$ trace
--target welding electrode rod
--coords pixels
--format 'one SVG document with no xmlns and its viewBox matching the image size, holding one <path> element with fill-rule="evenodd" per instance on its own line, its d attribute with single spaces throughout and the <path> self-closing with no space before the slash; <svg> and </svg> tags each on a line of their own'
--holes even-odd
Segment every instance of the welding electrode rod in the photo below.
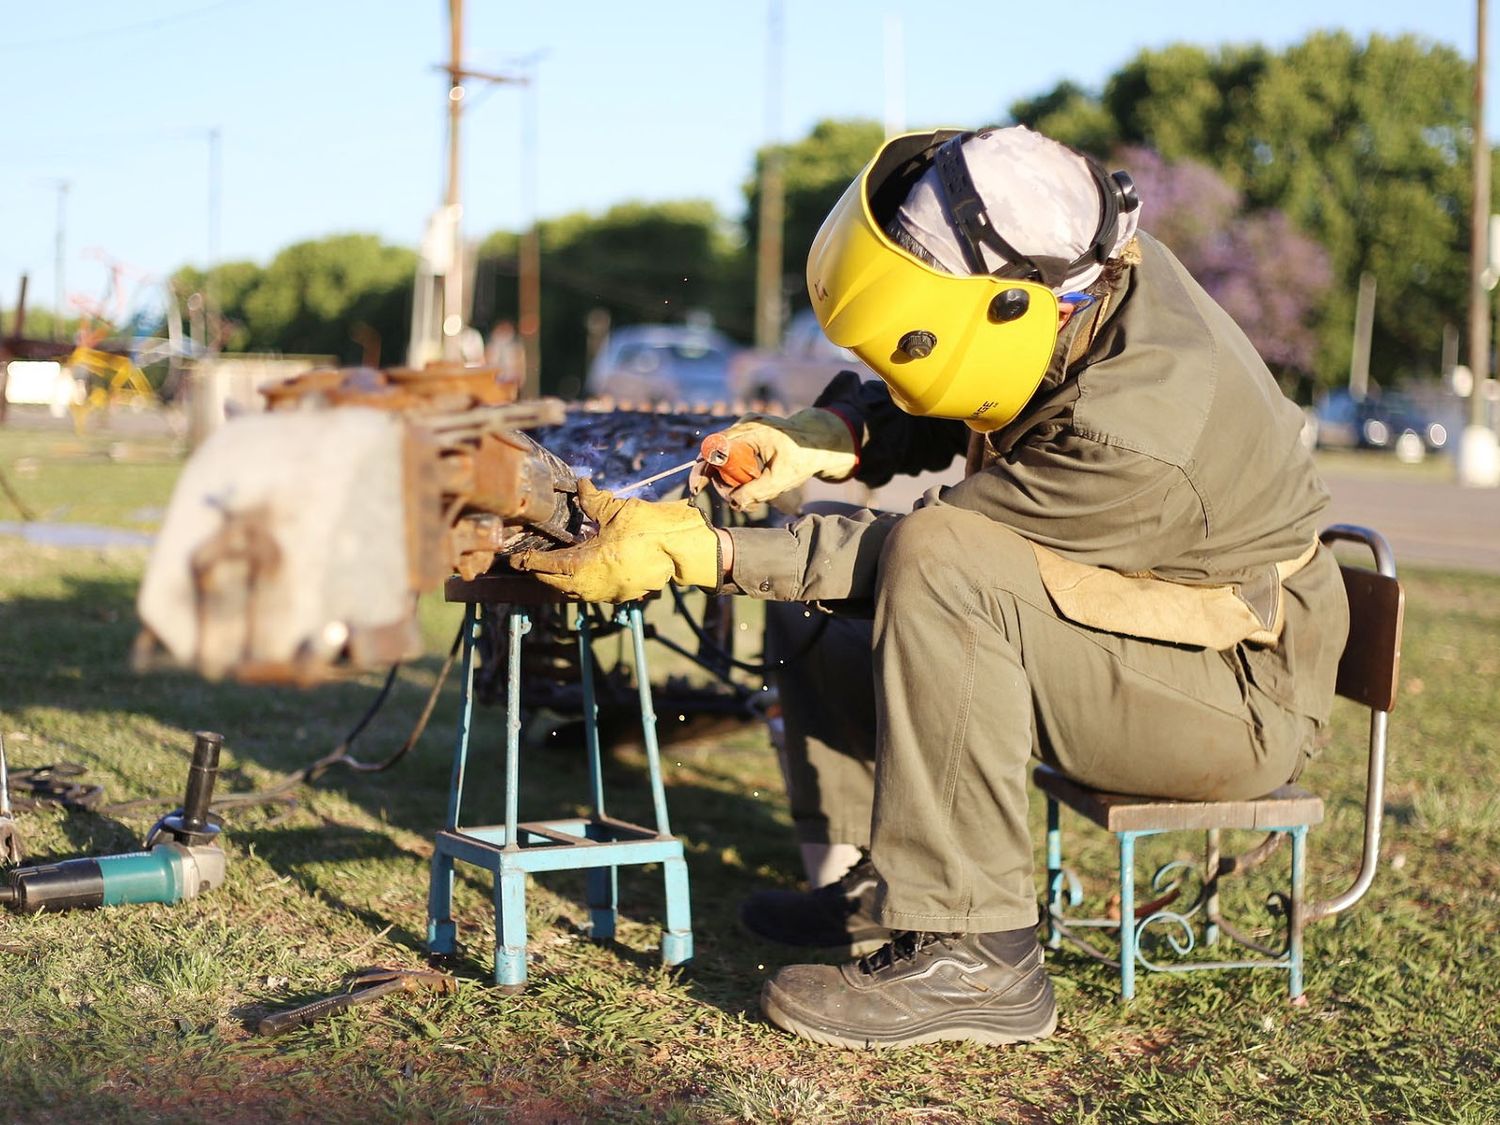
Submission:
<svg viewBox="0 0 1500 1125">
<path fill-rule="evenodd" d="M 201 731 L 195 733 L 195 740 L 183 805 L 182 828 L 191 832 L 201 832 L 208 821 L 209 804 L 215 782 L 223 736 L 213 732 Z"/>
<path fill-rule="evenodd" d="M 696 462 L 697 457 L 682 464 L 673 467 L 618 489 L 613 490 L 613 495 L 617 496 L 640 489 L 663 479 L 691 469 Z"/>
</svg>

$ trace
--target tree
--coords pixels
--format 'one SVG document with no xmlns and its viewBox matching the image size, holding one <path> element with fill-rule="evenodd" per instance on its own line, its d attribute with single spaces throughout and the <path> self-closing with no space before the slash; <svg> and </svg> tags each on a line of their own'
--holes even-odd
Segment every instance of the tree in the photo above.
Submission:
<svg viewBox="0 0 1500 1125">
<path fill-rule="evenodd" d="M 374 235 L 348 234 L 294 244 L 278 253 L 243 302 L 250 349 L 329 354 L 351 361 L 358 358 L 359 348 L 351 334 L 358 325 L 366 325 L 380 333 L 382 341 L 399 342 L 404 350 L 417 255 L 409 249 L 385 245 Z"/>
<path fill-rule="evenodd" d="M 1131 170 L 1141 196 L 1151 204 L 1143 212 L 1142 225 L 1168 246 L 1211 296 L 1235 319 L 1270 366 L 1283 373 L 1309 376 L 1315 369 L 1318 340 L 1313 325 L 1332 278 L 1327 253 L 1314 240 L 1295 231 L 1285 216 L 1276 210 L 1244 214 L 1242 194 L 1206 165 L 1195 161 L 1170 163 L 1149 149 L 1127 149 L 1118 154 L 1118 162 Z"/>
<path fill-rule="evenodd" d="M 225 350 L 331 355 L 348 364 L 360 360 L 363 349 L 353 333 L 365 328 L 374 330 L 383 343 L 386 362 L 403 353 L 408 334 L 416 255 L 412 250 L 383 243 L 376 235 L 348 234 L 301 242 L 281 250 L 264 269 L 251 262 L 228 262 L 213 269 L 214 298 L 230 330 Z M 173 287 L 180 300 L 204 292 L 208 278 L 202 270 L 184 266 L 173 275 Z"/>
<path fill-rule="evenodd" d="M 816 124 L 805 139 L 780 147 L 785 198 L 785 216 L 783 230 L 784 293 L 793 306 L 808 304 L 802 280 L 806 260 L 819 227 L 850 183 L 881 146 L 884 135 L 881 125 L 871 120 L 825 120 Z M 770 149 L 763 148 L 757 153 L 754 176 L 744 187 L 747 209 L 744 225 L 746 245 L 743 292 L 747 300 L 753 292 L 749 264 L 754 262 L 758 241 L 761 177 Z"/>
<path fill-rule="evenodd" d="M 725 282 L 738 252 L 717 210 L 707 200 L 649 204 L 636 202 L 617 205 L 600 217 L 578 213 L 540 224 L 542 297 L 542 372 L 545 391 L 573 394 L 581 387 L 586 358 L 587 318 L 601 308 L 613 324 L 685 321 L 689 315 L 706 313 L 727 331 L 743 338 L 749 331 L 748 316 L 728 296 Z M 473 323 L 483 332 L 502 319 L 515 319 L 518 236 L 510 232 L 495 232 L 480 245 Z"/>
<path fill-rule="evenodd" d="M 1012 106 L 1015 119 L 1083 147 L 1102 137 L 1155 150 L 1169 161 L 1200 160 L 1242 194 L 1247 211 L 1280 210 L 1293 228 L 1315 239 L 1327 251 L 1334 278 L 1319 325 L 1318 377 L 1327 384 L 1347 376 L 1355 299 L 1361 272 L 1372 272 L 1379 281 L 1371 372 L 1382 383 L 1435 372 L 1444 324 L 1460 320 L 1467 293 L 1471 66 L 1452 49 L 1411 36 L 1356 41 L 1345 33 L 1318 33 L 1278 54 L 1259 46 L 1210 49 L 1183 45 L 1142 52 L 1107 81 L 1095 105 L 1078 87 L 1058 86 L 1051 94 Z M 1095 118 L 1098 111 L 1113 125 L 1108 130 Z"/>
<path fill-rule="evenodd" d="M 1407 36 L 1392 40 L 1376 36 L 1362 46 L 1343 33 L 1315 35 L 1271 62 L 1235 129 L 1235 146 L 1246 158 L 1246 195 L 1255 202 L 1273 202 L 1326 247 L 1341 283 L 1333 292 L 1323 331 L 1325 378 L 1331 383 L 1347 373 L 1359 274 L 1369 271 L 1378 281 L 1371 369 L 1378 381 L 1437 372 L 1444 323 L 1460 319 L 1467 290 L 1468 223 L 1471 194 L 1468 120 L 1472 70 L 1454 51 Z"/>
<path fill-rule="evenodd" d="M 1203 161 L 1221 172 L 1233 187 L 1241 187 L 1238 164 L 1239 154 L 1225 148 L 1236 124 L 1245 118 L 1248 100 L 1260 82 L 1271 58 L 1265 48 L 1232 46 L 1210 52 L 1200 47 L 1181 44 L 1158 50 L 1144 50 L 1106 83 L 1101 106 L 1117 126 L 1117 139 L 1122 144 L 1147 145 L 1171 161 L 1191 158 Z"/>
</svg>

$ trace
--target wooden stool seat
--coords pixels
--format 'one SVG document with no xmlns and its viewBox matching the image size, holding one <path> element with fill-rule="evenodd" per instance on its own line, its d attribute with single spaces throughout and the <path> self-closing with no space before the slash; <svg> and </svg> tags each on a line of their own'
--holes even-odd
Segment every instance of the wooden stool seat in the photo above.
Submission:
<svg viewBox="0 0 1500 1125">
<path fill-rule="evenodd" d="M 1050 767 L 1038 766 L 1034 773 L 1034 782 L 1041 790 L 1109 832 L 1230 829 L 1271 830 L 1297 824 L 1316 825 L 1324 819 L 1324 806 L 1320 797 L 1296 785 L 1285 785 L 1260 798 L 1247 800 L 1197 802 L 1145 797 L 1094 790 L 1073 781 Z"/>
</svg>

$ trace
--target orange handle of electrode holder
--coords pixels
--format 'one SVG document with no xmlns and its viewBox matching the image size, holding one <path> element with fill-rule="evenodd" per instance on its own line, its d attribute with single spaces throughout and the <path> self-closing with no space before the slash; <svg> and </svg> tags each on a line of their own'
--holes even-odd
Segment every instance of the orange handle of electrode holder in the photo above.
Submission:
<svg viewBox="0 0 1500 1125">
<path fill-rule="evenodd" d="M 728 438 L 722 433 L 714 433 L 705 438 L 700 447 L 700 458 L 706 462 L 721 481 L 736 488 L 759 477 L 764 469 L 753 446 L 746 442 Z"/>
</svg>

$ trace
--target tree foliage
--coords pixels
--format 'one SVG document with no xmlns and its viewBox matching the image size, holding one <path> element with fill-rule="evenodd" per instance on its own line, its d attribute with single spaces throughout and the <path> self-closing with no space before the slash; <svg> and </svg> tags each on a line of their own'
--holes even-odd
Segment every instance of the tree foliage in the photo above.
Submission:
<svg viewBox="0 0 1500 1125">
<path fill-rule="evenodd" d="M 1171 164 L 1152 150 L 1136 148 L 1119 152 L 1120 162 L 1130 169 L 1142 198 L 1152 202 L 1143 215 L 1142 226 L 1170 247 L 1203 287 L 1236 320 L 1268 364 L 1279 371 L 1299 374 L 1312 373 L 1317 355 L 1317 338 L 1307 311 L 1319 306 L 1332 280 L 1327 253 L 1312 239 L 1295 231 L 1283 213 L 1273 210 L 1244 214 L 1242 194 L 1206 165 L 1190 159 Z"/>
<path fill-rule="evenodd" d="M 576 392 L 585 370 L 589 317 L 602 310 L 610 323 L 677 322 L 705 312 L 733 335 L 748 333 L 748 319 L 726 283 L 737 255 L 732 237 L 711 203 L 702 200 L 653 204 L 635 202 L 614 206 L 600 218 L 576 213 L 540 224 L 543 384 L 548 391 Z M 519 236 L 499 231 L 480 244 L 473 322 L 482 332 L 501 320 L 517 320 Z"/>
<path fill-rule="evenodd" d="M 1152 148 L 1169 161 L 1195 160 L 1209 166 L 1241 194 L 1248 213 L 1278 209 L 1293 227 L 1316 240 L 1327 252 L 1335 281 L 1317 312 L 1319 378 L 1334 383 L 1347 373 L 1355 298 L 1361 272 L 1373 272 L 1379 284 L 1371 372 L 1383 383 L 1436 371 L 1444 325 L 1459 320 L 1466 302 L 1472 66 L 1452 49 L 1412 36 L 1357 41 L 1345 33 L 1318 33 L 1280 53 L 1253 46 L 1210 50 L 1186 44 L 1142 52 L 1109 79 L 1096 99 L 1070 84 L 1012 107 L 1013 118 L 1097 153 L 1120 145 Z M 1148 216 L 1155 205 L 1145 196 Z"/>
<path fill-rule="evenodd" d="M 211 280 L 213 298 L 227 327 L 226 350 L 331 355 L 346 363 L 360 360 L 363 351 L 354 334 L 370 328 L 380 335 L 386 363 L 399 362 L 408 338 L 413 282 L 417 258 L 412 250 L 383 243 L 376 235 L 346 234 L 297 243 L 280 251 L 264 269 L 252 262 L 229 262 L 214 268 L 211 278 L 202 271 L 184 267 L 173 276 L 173 287 L 180 296 L 206 293 Z"/>
<path fill-rule="evenodd" d="M 781 157 L 784 192 L 783 260 L 784 296 L 792 306 L 808 304 L 803 283 L 803 267 L 818 230 L 846 188 L 879 148 L 884 136 L 881 124 L 868 120 L 817 122 L 805 139 L 774 148 L 762 148 L 756 155 L 754 176 L 744 185 L 747 207 L 744 228 L 746 245 L 746 279 L 754 277 L 749 265 L 755 261 L 758 243 L 762 175 L 767 161 L 774 151 Z"/>
</svg>

